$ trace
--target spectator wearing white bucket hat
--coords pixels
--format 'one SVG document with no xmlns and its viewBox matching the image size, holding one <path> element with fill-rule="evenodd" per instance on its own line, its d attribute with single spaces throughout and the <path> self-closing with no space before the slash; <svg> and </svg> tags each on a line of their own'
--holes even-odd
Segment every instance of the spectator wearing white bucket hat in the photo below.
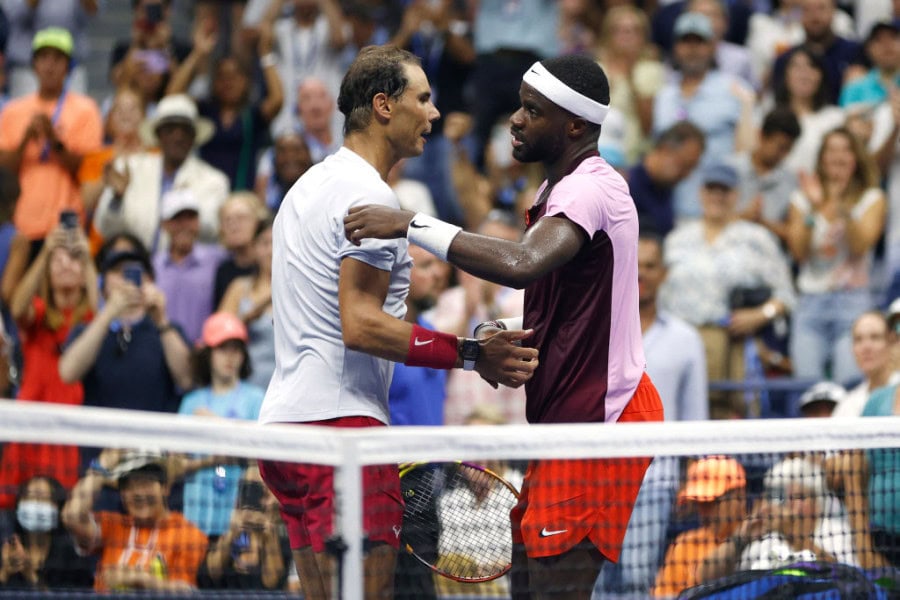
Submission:
<svg viewBox="0 0 900 600">
<path fill-rule="evenodd" d="M 209 120 L 199 116 L 196 105 L 188 96 L 178 94 L 165 97 L 160 101 L 155 115 L 143 122 L 139 132 L 148 146 L 159 146 L 159 152 L 142 152 L 115 160 L 109 168 L 108 185 L 101 195 L 94 219 L 97 230 L 106 237 L 123 232 L 133 233 L 151 250 L 166 247 L 166 239 L 161 239 L 160 228 L 162 196 L 170 190 L 186 188 L 191 190 L 199 202 L 200 240 L 212 243 L 216 241 L 218 230 L 218 210 L 230 191 L 228 177 L 194 155 L 193 151 L 212 137 L 215 128 Z"/>
</svg>

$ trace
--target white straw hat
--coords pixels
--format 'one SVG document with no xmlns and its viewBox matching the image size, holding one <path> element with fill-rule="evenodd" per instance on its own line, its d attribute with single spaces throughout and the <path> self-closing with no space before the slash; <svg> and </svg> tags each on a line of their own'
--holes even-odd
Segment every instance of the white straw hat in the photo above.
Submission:
<svg viewBox="0 0 900 600">
<path fill-rule="evenodd" d="M 215 127 L 212 121 L 204 117 L 199 116 L 196 104 L 189 96 L 182 94 L 165 96 L 158 104 L 155 114 L 141 123 L 140 134 L 143 141 L 150 145 L 158 145 L 158 140 L 156 132 L 160 125 L 170 122 L 189 123 L 195 131 L 195 146 L 203 145 L 214 135 Z"/>
</svg>

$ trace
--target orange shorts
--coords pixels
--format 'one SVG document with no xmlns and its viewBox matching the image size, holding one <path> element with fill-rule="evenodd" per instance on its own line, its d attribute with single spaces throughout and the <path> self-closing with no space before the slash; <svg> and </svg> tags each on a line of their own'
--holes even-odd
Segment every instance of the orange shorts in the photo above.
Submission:
<svg viewBox="0 0 900 600">
<path fill-rule="evenodd" d="M 653 457 L 532 461 L 527 469 L 518 504 L 511 511 L 514 544 L 524 544 L 528 557 L 539 558 L 560 555 L 587 539 L 610 561 L 617 562 L 626 529 L 643 477 Z M 648 376 L 644 374 L 632 398 L 617 422 L 663 421 L 663 408 L 658 393 Z"/>
</svg>

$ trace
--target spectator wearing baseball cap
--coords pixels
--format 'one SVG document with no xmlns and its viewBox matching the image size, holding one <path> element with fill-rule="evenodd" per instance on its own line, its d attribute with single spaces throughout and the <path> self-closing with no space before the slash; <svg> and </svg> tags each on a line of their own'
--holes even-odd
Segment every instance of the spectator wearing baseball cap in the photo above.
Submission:
<svg viewBox="0 0 900 600">
<path fill-rule="evenodd" d="M 140 135 L 147 146 L 158 146 L 160 151 L 145 151 L 118 158 L 111 163 L 112 170 L 125 184 L 116 188 L 108 187 L 100 196 L 94 218 L 94 226 L 105 237 L 124 230 L 133 232 L 152 253 L 167 247 L 166 236 L 160 236 L 160 222 L 166 220 L 161 210 L 163 195 L 170 190 L 190 189 L 196 199 L 200 225 L 199 234 L 203 242 L 215 243 L 218 235 L 218 212 L 228 195 L 230 187 L 227 177 L 220 171 L 194 155 L 194 150 L 213 136 L 214 128 L 212 122 L 198 114 L 197 105 L 186 94 L 168 95 L 160 101 L 155 114 L 140 125 Z"/>
<path fill-rule="evenodd" d="M 76 211 L 83 222 L 84 211 L 76 175 L 84 154 L 100 149 L 102 138 L 102 125 L 99 109 L 92 99 L 67 88 L 73 42 L 70 32 L 57 28 L 49 28 L 37 32 L 28 47 L 32 48 L 31 65 L 38 82 L 37 91 L 10 101 L 0 114 L 0 164 L 18 174 L 21 192 L 14 216 L 14 221 L 18 231 L 31 240 L 42 240 L 58 223 L 60 212 L 67 210 Z"/>
<path fill-rule="evenodd" d="M 199 339 L 204 321 L 213 311 L 214 286 L 216 269 L 227 253 L 218 245 L 197 242 L 200 232 L 200 213 L 202 206 L 194 190 L 187 188 L 169 190 L 163 195 L 160 215 L 163 231 L 169 239 L 168 248 L 156 252 L 152 258 L 159 286 L 167 298 L 169 316 L 183 328 L 190 341 Z"/>
<path fill-rule="evenodd" d="M 168 509 L 169 486 L 167 460 L 160 452 L 149 450 L 120 450 L 108 449 L 101 452 L 74 489 L 62 512 L 62 521 L 71 534 L 81 555 L 95 554 L 99 556 L 95 585 L 97 591 L 122 590 L 188 591 L 196 586 L 197 573 L 206 551 L 208 541 L 206 536 L 180 513 Z M 118 487 L 124 512 L 96 510 L 95 501 L 105 483 Z"/>
<path fill-rule="evenodd" d="M 85 95 L 89 91 L 87 70 L 85 66 L 90 50 L 87 29 L 99 9 L 97 0 L 53 0 L 40 2 L 3 1 L 3 10 L 9 25 L 9 35 L 4 45 L 9 75 L 9 90 L 11 97 L 20 97 L 33 93 L 37 88 L 37 82 L 31 68 L 32 55 L 34 51 L 33 42 L 38 34 L 49 32 L 54 35 L 66 34 L 61 48 L 71 60 L 72 65 L 67 86 L 69 90 Z"/>
<path fill-rule="evenodd" d="M 180 390 L 191 388 L 190 348 L 179 326 L 169 318 L 166 296 L 154 282 L 154 271 L 145 250 L 137 239 L 129 236 L 114 236 L 100 251 L 102 282 L 103 306 L 89 325 L 74 327 L 65 344 L 59 364 L 59 373 L 64 382 L 82 381 L 84 389 L 84 405 L 164 412 L 177 412 L 180 400 Z M 86 449 L 82 452 L 83 462 L 93 457 Z"/>
<path fill-rule="evenodd" d="M 750 87 L 738 77 L 718 69 L 715 60 L 716 47 L 712 25 L 708 16 L 699 13 L 687 12 L 679 16 L 674 27 L 675 39 L 672 61 L 677 73 L 655 96 L 653 107 L 653 132 L 656 136 L 679 121 L 689 120 L 703 131 L 705 138 L 705 148 L 700 165 L 704 167 L 719 161 L 727 160 L 735 154 L 747 150 L 754 141 L 753 134 L 755 130 L 753 119 L 755 95 Z M 698 201 L 698 188 L 702 185 L 697 171 L 680 183 L 675 190 L 675 216 L 677 220 L 699 217 L 701 210 Z"/>
<path fill-rule="evenodd" d="M 806 390 L 799 399 L 798 404 L 798 409 L 802 417 L 812 418 L 827 417 L 831 417 L 835 407 L 843 401 L 847 394 L 846 390 L 839 384 L 829 381 L 823 381 L 815 384 Z"/>
<path fill-rule="evenodd" d="M 662 566 L 657 574 L 652 593 L 654 597 L 675 597 L 683 590 L 701 583 L 697 573 L 704 560 L 739 527 L 746 516 L 746 474 L 741 464 L 732 458 L 724 456 L 711 456 L 695 460 L 688 468 L 686 482 L 678 494 L 678 503 L 691 503 L 695 505 L 700 519 L 700 527 L 679 534 L 668 549 Z"/>
<path fill-rule="evenodd" d="M 761 87 L 759 79 L 753 70 L 750 52 L 744 45 L 725 39 L 729 29 L 730 12 L 733 6 L 724 0 L 689 0 L 683 4 L 685 12 L 702 14 L 709 19 L 713 33 L 712 40 L 716 49 L 715 58 L 718 69 L 739 78 L 751 88 L 757 91 Z"/>
<path fill-rule="evenodd" d="M 747 336 L 762 336 L 768 326 L 786 314 L 794 304 L 793 285 L 789 266 L 775 237 L 763 226 L 740 219 L 736 210 L 738 173 L 730 164 L 715 162 L 701 169 L 699 176 L 702 216 L 700 220 L 679 224 L 665 240 L 665 254 L 668 275 L 660 290 L 660 304 L 666 310 L 698 327 L 705 346 L 709 381 L 744 380 L 746 341 Z M 716 391 L 710 394 L 710 417 L 715 418 L 732 418 L 746 415 L 747 408 L 743 394 Z M 779 341 L 766 339 L 766 344 Z"/>
<path fill-rule="evenodd" d="M 883 20 L 873 23 L 864 44 L 864 50 L 872 65 L 872 69 L 864 76 L 846 83 L 841 91 L 839 105 L 845 108 L 852 105 L 862 103 L 878 104 L 889 99 L 890 88 L 900 85 L 900 20 Z"/>
<path fill-rule="evenodd" d="M 698 570 L 698 579 L 704 582 L 714 580 L 739 572 L 754 570 L 765 571 L 800 562 L 824 561 L 873 568 L 859 560 L 862 554 L 871 554 L 870 533 L 867 525 L 862 523 L 861 493 L 845 489 L 845 498 L 853 505 L 845 507 L 829 490 L 820 457 L 806 456 L 792 456 L 775 463 L 763 476 L 764 496 L 755 502 L 753 510 L 733 533 L 720 543 L 714 552 L 705 556 Z M 856 514 L 851 521 L 848 511 Z M 848 494 L 857 494 L 856 498 L 848 498 Z"/>
<path fill-rule="evenodd" d="M 179 414 L 250 420 L 257 420 L 265 391 L 245 381 L 252 371 L 247 347 L 248 331 L 242 320 L 229 312 L 215 312 L 203 322 L 202 333 L 192 357 L 195 381 L 200 387 L 185 396 L 179 410 Z M 220 536 L 228 531 L 232 510 L 236 502 L 243 468 L 236 464 L 219 464 L 206 458 L 197 458 L 189 470 L 195 471 L 186 478 L 184 494 L 184 512 L 186 517 L 209 536 Z"/>
</svg>

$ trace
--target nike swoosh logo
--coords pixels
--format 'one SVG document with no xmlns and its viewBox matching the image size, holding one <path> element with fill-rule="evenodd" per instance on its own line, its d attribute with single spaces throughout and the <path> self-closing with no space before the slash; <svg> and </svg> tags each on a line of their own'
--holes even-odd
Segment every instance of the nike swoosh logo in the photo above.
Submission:
<svg viewBox="0 0 900 600">
<path fill-rule="evenodd" d="M 530 68 L 530 72 L 535 74 L 539 75 L 539 74 L 536 70 L 532 68 L 531 70 Z"/>
<path fill-rule="evenodd" d="M 426 228 L 430 227 L 429 225 L 421 224 L 416 223 L 415 221 L 411 221 L 409 225 L 410 227 L 415 228 Z"/>
<path fill-rule="evenodd" d="M 420 340 L 417 338 L 415 338 L 414 343 L 415 346 L 421 346 L 429 344 L 433 342 L 434 341 L 433 339 L 425 340 Z"/>
<path fill-rule="evenodd" d="M 550 530 L 543 528 L 538 536 L 543 537 L 548 537 L 561 534 L 567 532 L 567 529 L 559 530 Z"/>
</svg>

